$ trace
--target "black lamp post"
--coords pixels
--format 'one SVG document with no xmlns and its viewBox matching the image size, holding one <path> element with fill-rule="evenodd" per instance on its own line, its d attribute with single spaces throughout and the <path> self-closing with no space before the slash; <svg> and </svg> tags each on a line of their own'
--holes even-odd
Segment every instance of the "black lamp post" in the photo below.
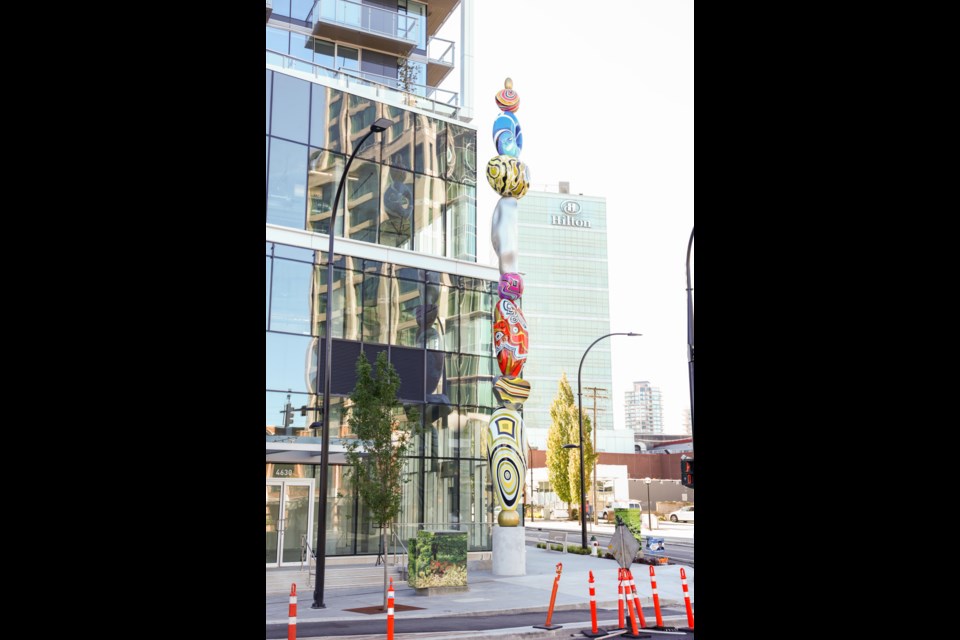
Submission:
<svg viewBox="0 0 960 640">
<path fill-rule="evenodd" d="M 644 481 L 646 485 L 647 493 L 647 502 L 648 524 L 648 529 L 652 530 L 652 515 L 651 511 L 650 490 L 650 485 L 652 481 L 650 477 L 645 477 Z"/>
<path fill-rule="evenodd" d="M 534 490 L 533 469 L 532 451 L 537 449 L 537 447 L 531 445 L 529 448 L 530 454 L 530 489 L 529 498 L 530 508 L 531 522 L 535 521 L 534 520 L 534 503 L 533 494 Z"/>
<path fill-rule="evenodd" d="M 328 247 L 327 266 L 325 359 L 322 418 L 322 442 L 320 478 L 320 511 L 317 549 L 317 574 L 312 609 L 326 608 L 323 602 L 324 591 L 327 496 L 328 485 L 330 405 L 330 398 L 332 367 L 332 295 L 334 276 L 334 248 L 335 222 L 341 194 L 348 175 L 351 163 L 365 141 L 374 133 L 382 132 L 394 124 L 390 119 L 380 118 L 371 125 L 369 130 L 355 146 L 347 161 L 338 184 L 328 230 L 329 243 Z"/>
<path fill-rule="evenodd" d="M 579 445 L 564 445 L 563 448 L 578 448 L 581 450 L 580 455 L 580 475 L 581 503 L 580 514 L 582 534 L 582 548 L 587 548 L 587 539 L 585 505 L 585 481 L 583 441 L 583 422 L 582 407 L 581 376 L 583 363 L 587 354 L 594 345 L 601 340 L 614 335 L 638 336 L 643 335 L 631 332 L 625 333 L 620 332 L 607 334 L 595 340 L 586 350 L 582 356 L 578 370 L 578 408 L 579 430 Z M 595 430 L 597 425 L 592 425 Z"/>
</svg>

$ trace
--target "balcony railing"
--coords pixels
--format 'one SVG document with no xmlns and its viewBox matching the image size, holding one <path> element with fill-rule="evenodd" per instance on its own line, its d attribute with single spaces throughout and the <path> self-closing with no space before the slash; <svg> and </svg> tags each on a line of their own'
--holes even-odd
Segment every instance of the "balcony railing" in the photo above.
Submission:
<svg viewBox="0 0 960 640">
<path fill-rule="evenodd" d="M 427 55 L 429 62 L 451 66 L 455 65 L 455 43 L 441 38 L 433 37 L 428 44 Z"/>
<path fill-rule="evenodd" d="M 348 0 L 317 0 L 307 19 L 308 23 L 316 24 L 321 21 L 338 24 L 369 33 L 399 39 L 414 44 L 420 43 L 422 26 L 420 17 L 415 15 L 401 14 L 397 12 Z"/>
<path fill-rule="evenodd" d="M 449 117 L 457 118 L 459 111 L 459 97 L 458 93 L 425 85 L 407 83 L 405 91 L 400 80 L 372 74 L 343 69 L 333 69 L 288 55 L 267 49 L 266 54 L 266 63 L 280 68 L 296 70 L 314 78 L 324 77 L 336 79 L 340 88 L 348 89 L 352 86 L 362 86 L 372 88 L 378 100 L 398 106 L 413 106 L 426 111 Z"/>
</svg>

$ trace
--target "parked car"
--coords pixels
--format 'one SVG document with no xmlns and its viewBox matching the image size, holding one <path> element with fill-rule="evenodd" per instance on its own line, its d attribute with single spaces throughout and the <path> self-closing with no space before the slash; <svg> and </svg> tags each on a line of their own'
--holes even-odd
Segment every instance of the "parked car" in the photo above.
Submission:
<svg viewBox="0 0 960 640">
<path fill-rule="evenodd" d="M 609 520 L 614 520 L 614 509 L 618 508 L 625 509 L 637 509 L 643 511 L 639 501 L 628 501 L 626 502 L 618 501 L 608 502 L 606 507 L 601 512 L 600 519 Z"/>
<path fill-rule="evenodd" d="M 669 520 L 673 522 L 683 521 L 684 522 L 694 522 L 694 506 L 687 506 L 668 514 Z"/>
</svg>

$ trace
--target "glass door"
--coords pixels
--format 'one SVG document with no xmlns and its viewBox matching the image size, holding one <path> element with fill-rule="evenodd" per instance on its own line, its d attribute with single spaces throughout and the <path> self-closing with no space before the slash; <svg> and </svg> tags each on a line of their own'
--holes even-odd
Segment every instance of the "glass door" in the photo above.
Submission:
<svg viewBox="0 0 960 640">
<path fill-rule="evenodd" d="M 271 479 L 266 481 L 266 567 L 290 566 L 301 562 L 301 542 L 304 535 L 312 542 L 313 506 L 314 485 L 312 479 L 292 480 L 279 480 Z"/>
</svg>

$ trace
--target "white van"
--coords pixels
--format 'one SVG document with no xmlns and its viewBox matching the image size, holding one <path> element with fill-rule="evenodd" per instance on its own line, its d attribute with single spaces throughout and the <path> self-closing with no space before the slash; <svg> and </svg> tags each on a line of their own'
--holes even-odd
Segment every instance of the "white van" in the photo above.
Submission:
<svg viewBox="0 0 960 640">
<path fill-rule="evenodd" d="M 620 508 L 621 509 L 636 509 L 642 511 L 641 505 L 639 501 L 632 500 L 630 501 L 616 501 L 608 502 L 605 509 L 600 513 L 600 519 L 614 520 L 614 509 Z"/>
</svg>

